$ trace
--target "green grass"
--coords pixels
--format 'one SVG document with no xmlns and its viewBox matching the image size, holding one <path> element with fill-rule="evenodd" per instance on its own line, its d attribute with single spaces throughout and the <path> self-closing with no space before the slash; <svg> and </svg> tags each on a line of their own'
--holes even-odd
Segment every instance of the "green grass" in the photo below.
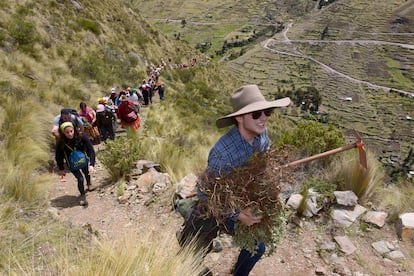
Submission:
<svg viewBox="0 0 414 276">
<path fill-rule="evenodd" d="M 388 67 L 389 67 L 389 71 L 392 76 L 392 82 L 398 83 L 397 84 L 401 87 L 412 87 L 414 86 L 413 81 L 408 78 L 402 74 L 401 70 L 401 66 L 397 61 L 390 59 L 389 59 L 387 63 Z"/>
<path fill-rule="evenodd" d="M 131 274 L 145 267 L 150 267 L 153 274 L 176 270 L 178 275 L 198 275 L 197 258 L 157 255 L 176 241 L 157 235 L 161 249 L 143 234 L 143 241 L 134 236 L 119 237 L 129 242 L 95 240 L 81 229 L 63 223 L 48 213 L 45 199 L 52 177 L 47 171 L 53 142 L 49 134 L 52 119 L 62 107 L 77 107 L 81 100 L 94 107 L 97 98 L 108 94 L 110 87 L 127 83 L 135 86 L 145 75 L 146 65 L 150 63 L 158 64 L 169 57 L 175 62 L 188 62 L 191 57 L 206 58 L 190 47 L 193 42 L 211 40 L 213 45 L 207 54 L 213 54 L 221 47 L 225 36 L 249 24 L 253 16 L 261 17 L 266 3 L 248 3 L 241 7 L 232 1 L 223 1 L 218 9 L 215 2 L 185 3 L 185 8 L 177 10 L 175 1 L 163 1 L 158 17 L 222 23 L 214 26 L 195 26 L 188 24 L 182 29 L 179 24 L 158 24 L 169 39 L 174 31 L 183 31 L 183 37 L 189 44 L 167 39 L 145 21 L 138 12 L 158 6 L 155 1 L 91 1 L 82 3 L 83 10 L 76 10 L 71 2 L 49 1 L 44 5 L 33 3 L 20 5 L 15 1 L 3 1 L 0 5 L 0 127 L 0 174 L 2 194 L 0 204 L 0 273 L 8 275 L 81 275 L 103 273 L 108 270 L 113 274 Z M 204 170 L 209 150 L 222 132 L 215 128 L 215 119 L 229 112 L 228 94 L 245 82 L 257 83 L 268 98 L 311 83 L 323 93 L 325 107 L 332 115 L 330 119 L 342 129 L 349 129 L 356 125 L 368 133 L 375 130 L 377 135 L 382 133 L 389 134 L 394 130 L 401 136 L 412 126 L 397 119 L 393 115 L 414 110 L 412 101 L 378 91 L 373 91 L 328 75 L 313 63 L 302 59 L 281 57 L 256 46 L 229 64 L 210 62 L 207 66 L 193 68 L 185 72 L 164 71 L 162 76 L 167 84 L 166 101 L 148 110 L 146 126 L 140 143 L 146 147 L 145 156 L 138 154 L 133 158 L 144 157 L 160 163 L 176 182 L 189 173 Z M 365 3 L 354 1 L 341 3 L 335 13 L 330 8 L 307 18 L 306 22 L 296 21 L 290 33 L 291 37 L 317 37 L 327 20 L 333 24 L 332 31 L 337 39 L 352 36 L 345 27 L 349 22 L 343 11 L 355 6 L 360 12 L 352 22 L 361 31 L 388 31 L 388 21 L 394 15 L 387 10 L 396 6 L 402 1 L 393 0 Z M 373 55 L 374 48 L 316 47 L 303 48 L 307 51 L 320 50 L 325 60 L 360 76 L 364 76 L 361 59 L 357 64 L 348 62 L 355 50 L 362 56 L 368 55 L 377 61 L 389 57 L 390 67 L 395 68 L 394 60 L 402 62 L 393 46 Z M 383 196 L 383 208 L 392 210 L 393 217 L 400 211 L 411 210 L 412 192 L 408 184 L 399 184 L 397 190 Z M 305 10 L 306 1 L 301 1 L 292 6 L 289 0 L 274 2 L 269 8 L 274 19 L 295 18 Z M 268 129 L 273 141 L 281 138 L 283 129 L 293 128 L 298 119 L 284 120 L 278 115 L 274 115 Z M 376 82 L 389 73 L 401 88 L 412 87 L 407 78 L 392 70 L 377 77 Z M 346 105 L 338 98 L 349 95 L 362 97 L 359 104 Z M 410 137 L 400 143 L 403 150 L 409 146 L 411 141 Z M 228 22 L 228 9 L 238 22 Z M 386 19 L 375 17 L 376 13 L 390 15 Z M 326 57 L 333 49 L 335 54 L 332 60 Z M 130 52 L 140 57 L 131 59 Z M 341 16 L 336 20 L 331 20 L 335 14 Z M 370 5 L 364 11 L 362 5 Z M 380 123 L 386 127 L 374 127 Z M 141 255 L 147 262 L 141 263 Z M 179 12 L 173 17 L 170 12 Z M 144 249 L 149 255 L 141 254 Z M 396 129 L 396 124 L 404 126 Z M 123 171 L 116 178 L 123 176 Z"/>
</svg>

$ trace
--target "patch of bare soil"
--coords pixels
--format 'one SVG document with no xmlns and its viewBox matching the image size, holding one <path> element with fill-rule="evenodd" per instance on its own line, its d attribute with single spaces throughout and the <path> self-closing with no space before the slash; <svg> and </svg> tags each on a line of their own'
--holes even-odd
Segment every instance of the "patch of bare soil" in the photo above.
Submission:
<svg viewBox="0 0 414 276">
<path fill-rule="evenodd" d="M 345 230 L 334 227 L 326 214 L 316 218 L 299 219 L 296 223 L 289 222 L 285 236 L 274 254 L 261 259 L 250 274 L 254 276 L 271 275 L 413 275 L 414 271 L 413 250 L 413 241 L 399 241 L 394 226 L 387 224 L 381 229 L 369 226 L 364 228 L 357 222 Z M 56 174 L 56 185 L 50 190 L 51 205 L 58 209 L 60 216 L 76 225 L 89 227 L 100 236 L 105 236 L 111 238 L 121 237 L 127 230 L 146 231 L 152 230 L 159 231 L 169 231 L 173 236 L 183 222 L 182 218 L 169 206 L 162 206 L 156 202 L 145 204 L 145 195 L 133 203 L 119 204 L 115 187 L 110 182 L 105 169 L 97 160 L 96 172 L 93 176 L 93 191 L 87 193 L 88 207 L 79 206 L 79 195 L 75 178 L 69 172 L 66 177 L 66 182 L 61 182 Z M 212 269 L 214 276 L 231 275 L 231 269 L 237 258 L 239 249 L 233 246 L 230 237 L 226 235 L 220 235 L 219 239 L 224 247 L 222 251 L 209 253 L 205 261 L 207 266 Z M 404 254 L 404 259 L 398 260 L 391 260 L 376 253 L 371 244 L 378 241 L 386 241 L 395 245 Z M 357 249 L 350 255 L 343 254 L 337 245 L 330 249 L 323 249 L 326 244 L 335 244 L 333 237 L 347 235 Z"/>
</svg>

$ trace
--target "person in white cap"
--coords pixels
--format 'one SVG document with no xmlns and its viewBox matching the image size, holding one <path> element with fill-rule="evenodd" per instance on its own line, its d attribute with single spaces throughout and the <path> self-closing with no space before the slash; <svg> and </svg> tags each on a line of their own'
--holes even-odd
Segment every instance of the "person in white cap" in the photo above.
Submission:
<svg viewBox="0 0 414 276">
<path fill-rule="evenodd" d="M 285 107 L 289 105 L 291 101 L 288 97 L 272 101 L 267 101 L 262 94 L 257 85 L 246 85 L 234 91 L 230 99 L 233 109 L 232 113 L 220 118 L 215 122 L 218 128 L 233 126 L 225 135 L 220 138 L 211 150 L 208 157 L 208 164 L 205 171 L 206 179 L 200 179 L 198 190 L 198 194 L 199 202 L 207 202 L 208 198 L 203 191 L 203 181 L 213 180 L 217 177 L 222 177 L 231 173 L 234 169 L 245 165 L 247 160 L 256 152 L 261 152 L 269 150 L 270 146 L 266 124 L 274 108 Z M 192 215 L 187 219 L 184 226 L 182 238 L 180 244 L 185 244 L 190 239 L 196 236 L 200 241 L 207 253 L 212 247 L 212 241 L 217 235 L 219 228 L 214 218 L 206 219 L 203 215 L 203 210 L 198 210 L 195 208 Z M 233 271 L 234 275 L 248 275 L 265 251 L 265 243 L 258 243 L 256 254 L 252 255 L 248 250 L 244 249 L 241 250 Z M 243 210 L 239 210 L 229 216 L 225 224 L 225 228 L 230 234 L 234 234 L 235 224 L 240 223 L 251 226 L 261 221 L 261 216 L 254 215 L 251 210 L 248 208 Z M 202 203 L 197 206 L 203 206 Z"/>
</svg>

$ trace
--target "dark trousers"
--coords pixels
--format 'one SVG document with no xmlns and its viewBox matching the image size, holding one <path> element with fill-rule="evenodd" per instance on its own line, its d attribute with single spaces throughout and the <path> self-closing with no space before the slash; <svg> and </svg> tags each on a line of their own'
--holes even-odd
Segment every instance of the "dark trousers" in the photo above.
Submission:
<svg viewBox="0 0 414 276">
<path fill-rule="evenodd" d="M 150 98 L 149 91 L 147 90 L 143 90 L 142 94 L 143 92 L 144 105 L 148 105 L 149 103 Z"/>
<path fill-rule="evenodd" d="M 83 176 L 84 175 L 88 186 L 89 185 L 91 184 L 91 178 L 89 174 L 89 170 L 88 169 L 89 165 L 79 170 L 71 171 L 74 176 L 76 177 L 78 186 L 78 189 L 81 195 L 84 195 L 85 193 L 84 182 L 84 178 Z M 82 176 L 82 171 L 83 173 L 83 175 Z"/>
<path fill-rule="evenodd" d="M 253 255 L 247 250 L 245 249 L 241 249 L 236 263 L 234 267 L 233 275 L 236 276 L 247 276 L 253 268 L 257 262 L 258 262 L 265 252 L 265 245 L 264 243 L 260 243 L 258 244 L 257 245 L 257 250 L 255 254 Z M 233 235 L 234 233 L 234 229 L 235 223 L 233 220 L 229 219 L 226 222 L 226 228 L 229 233 Z"/>
<path fill-rule="evenodd" d="M 102 137 L 103 141 L 106 141 L 108 137 L 112 140 L 114 140 L 115 136 L 114 129 L 112 123 L 110 124 L 112 125 L 102 125 L 99 127 L 100 133 Z"/>
<path fill-rule="evenodd" d="M 214 218 L 207 218 L 201 217 L 199 211 L 194 209 L 186 220 L 185 219 L 184 227 L 181 233 L 180 237 L 178 237 L 179 243 L 183 247 L 189 245 L 194 245 L 196 249 L 203 252 L 203 257 L 207 255 L 211 251 L 212 247 L 212 242 L 214 238 L 216 238 L 219 230 L 219 226 Z"/>
<path fill-rule="evenodd" d="M 204 257 L 212 250 L 212 240 L 217 237 L 218 231 L 221 229 L 214 218 L 203 218 L 198 210 L 196 208 L 185 221 L 184 228 L 179 239 L 180 246 L 184 246 L 196 237 L 195 244 L 198 250 L 203 250 Z M 260 242 L 257 246 L 257 251 L 253 256 L 247 249 L 242 249 L 240 252 L 233 272 L 235 276 L 247 276 L 265 252 L 265 244 Z M 229 218 L 226 222 L 225 229 L 229 234 L 234 235 L 234 230 L 235 222 Z"/>
<path fill-rule="evenodd" d="M 160 100 L 163 100 L 164 96 L 164 89 L 160 89 L 162 88 L 158 89 L 158 92 Z"/>
</svg>

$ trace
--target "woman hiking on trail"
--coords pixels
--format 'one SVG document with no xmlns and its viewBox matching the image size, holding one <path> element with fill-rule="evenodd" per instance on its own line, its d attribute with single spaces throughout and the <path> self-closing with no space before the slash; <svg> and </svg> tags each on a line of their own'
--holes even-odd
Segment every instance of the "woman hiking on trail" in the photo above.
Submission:
<svg viewBox="0 0 414 276">
<path fill-rule="evenodd" d="M 126 95 L 122 95 L 120 99 L 121 103 L 118 107 L 118 118 L 121 120 L 121 124 L 123 128 L 128 128 L 134 131 L 138 130 L 140 126 L 140 118 L 138 114 L 138 108 L 131 100 L 130 101 Z"/>
<path fill-rule="evenodd" d="M 84 131 L 85 133 L 91 141 L 95 144 L 99 144 L 101 139 L 100 138 L 100 134 L 96 125 L 96 112 L 91 108 L 84 102 L 80 102 L 80 111 L 78 111 L 78 115 L 82 118 L 84 125 Z"/>
<path fill-rule="evenodd" d="M 86 180 L 88 191 L 91 191 L 91 175 L 94 171 L 95 159 L 95 152 L 91 142 L 85 134 L 81 134 L 76 130 L 71 122 L 65 122 L 59 127 L 60 137 L 56 145 L 55 159 L 61 176 L 65 176 L 64 159 L 68 167 L 77 180 L 78 189 L 80 193 L 80 205 L 83 206 L 87 205 L 84 183 L 84 177 Z"/>
</svg>

